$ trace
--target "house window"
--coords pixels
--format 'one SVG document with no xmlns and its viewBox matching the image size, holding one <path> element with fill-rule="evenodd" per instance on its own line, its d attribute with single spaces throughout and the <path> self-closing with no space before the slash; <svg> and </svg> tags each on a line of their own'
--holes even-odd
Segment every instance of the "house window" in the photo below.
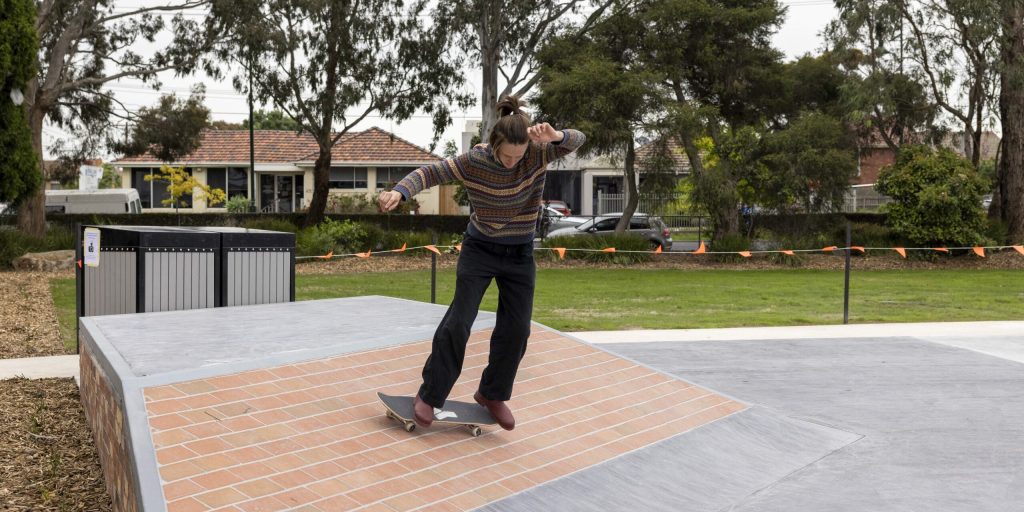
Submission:
<svg viewBox="0 0 1024 512">
<path fill-rule="evenodd" d="M 248 198 L 248 168 L 209 168 L 207 171 L 207 184 L 211 189 L 218 188 L 225 191 L 226 200 L 236 196 L 242 196 Z M 216 206 L 219 207 L 225 207 L 224 202 Z"/>
<path fill-rule="evenodd" d="M 410 173 L 416 169 L 416 167 L 378 167 L 376 175 L 376 189 L 390 189 L 402 179 L 406 177 Z"/>
<path fill-rule="evenodd" d="M 367 168 L 343 167 L 332 167 L 330 170 L 329 187 L 335 189 L 367 189 Z"/>
<path fill-rule="evenodd" d="M 163 201 L 171 198 L 169 191 L 167 190 L 169 183 L 163 180 L 156 180 L 146 181 L 146 176 L 159 172 L 158 168 L 137 168 L 132 170 L 132 187 L 136 189 L 139 193 L 141 203 L 143 208 L 173 208 L 173 205 L 164 204 Z M 191 208 L 191 193 L 183 194 L 179 199 L 179 207 L 186 208 Z M 188 176 L 192 174 L 191 169 L 184 169 Z"/>
</svg>

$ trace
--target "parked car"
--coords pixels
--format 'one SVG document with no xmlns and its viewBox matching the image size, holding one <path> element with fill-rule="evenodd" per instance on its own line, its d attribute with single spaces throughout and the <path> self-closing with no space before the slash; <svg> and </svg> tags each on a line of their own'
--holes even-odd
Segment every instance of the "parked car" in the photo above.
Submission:
<svg viewBox="0 0 1024 512">
<path fill-rule="evenodd" d="M 572 211 L 564 201 L 558 200 L 545 200 L 545 206 L 549 207 L 554 209 L 563 215 L 568 217 L 572 215 Z"/>
<path fill-rule="evenodd" d="M 659 246 L 665 251 L 670 250 L 673 242 L 668 228 L 661 218 L 641 213 L 634 213 L 630 220 L 630 225 L 627 232 L 642 235 L 650 241 L 653 247 Z M 547 237 L 585 235 L 586 234 L 609 234 L 613 232 L 622 216 L 622 213 L 612 213 L 589 219 L 578 225 L 552 230 L 548 233 Z"/>
</svg>

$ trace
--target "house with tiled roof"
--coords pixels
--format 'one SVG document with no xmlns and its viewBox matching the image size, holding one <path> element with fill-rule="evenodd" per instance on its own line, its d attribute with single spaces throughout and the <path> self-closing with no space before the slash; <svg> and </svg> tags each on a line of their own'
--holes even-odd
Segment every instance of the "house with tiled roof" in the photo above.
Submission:
<svg viewBox="0 0 1024 512">
<path fill-rule="evenodd" d="M 254 134 L 255 172 L 250 173 L 249 132 L 245 130 L 207 130 L 202 133 L 201 145 L 197 150 L 171 165 L 184 167 L 200 183 L 224 190 L 229 197 L 241 196 L 254 199 L 256 208 L 265 212 L 287 212 L 304 210 L 313 196 L 313 168 L 320 148 L 310 134 L 276 130 L 256 130 Z M 346 133 L 333 147 L 329 186 L 331 195 L 360 195 L 375 198 L 381 190 L 388 188 L 416 168 L 440 160 L 439 156 L 376 126 L 363 131 Z M 138 189 L 145 211 L 160 211 L 164 209 L 161 201 L 168 197 L 166 187 L 158 181 L 146 181 L 146 176 L 159 170 L 162 163 L 152 154 L 121 158 L 112 163 L 121 174 L 123 184 Z M 424 191 L 416 197 L 421 214 L 458 214 L 458 207 L 452 199 L 455 187 L 446 186 Z M 224 204 L 209 208 L 201 199 L 187 205 L 192 211 L 224 211 Z"/>
</svg>

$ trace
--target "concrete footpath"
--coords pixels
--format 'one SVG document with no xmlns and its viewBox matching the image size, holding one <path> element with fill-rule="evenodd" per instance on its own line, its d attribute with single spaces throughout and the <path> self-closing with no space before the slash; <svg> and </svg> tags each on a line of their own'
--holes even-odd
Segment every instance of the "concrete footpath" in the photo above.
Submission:
<svg viewBox="0 0 1024 512">
<path fill-rule="evenodd" d="M 11 359 L 0 359 L 0 380 L 21 377 L 33 379 L 48 378 L 74 378 L 79 381 L 79 355 L 63 355 L 59 356 L 36 357 Z"/>
</svg>

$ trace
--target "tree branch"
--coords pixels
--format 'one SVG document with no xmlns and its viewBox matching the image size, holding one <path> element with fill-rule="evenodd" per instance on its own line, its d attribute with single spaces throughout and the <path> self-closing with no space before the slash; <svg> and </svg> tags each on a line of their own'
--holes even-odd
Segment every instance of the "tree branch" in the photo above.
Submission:
<svg viewBox="0 0 1024 512">
<path fill-rule="evenodd" d="M 61 85 L 60 90 L 62 92 L 79 89 L 89 85 L 99 85 L 122 78 L 146 74 L 153 74 L 169 70 L 176 69 L 173 65 L 159 67 L 131 70 L 103 77 L 85 78 L 70 82 Z"/>
<path fill-rule="evenodd" d="M 901 1 L 899 4 L 900 13 L 910 26 L 918 43 L 918 51 L 920 55 L 920 62 L 924 71 L 928 77 L 931 88 L 935 97 L 936 104 L 945 110 L 966 125 L 970 125 L 971 121 L 965 118 L 964 114 L 947 102 L 944 96 L 940 91 L 938 85 L 938 81 L 932 69 L 926 42 L 922 31 L 910 12 L 905 1 Z"/>
<path fill-rule="evenodd" d="M 145 13 L 158 11 L 169 12 L 177 11 L 196 8 L 210 3 L 210 0 L 201 0 L 197 1 L 187 1 L 182 4 L 142 8 L 132 11 L 122 13 L 114 14 L 110 16 L 98 19 L 94 24 L 101 25 L 111 21 L 127 17 L 137 16 Z"/>
</svg>

